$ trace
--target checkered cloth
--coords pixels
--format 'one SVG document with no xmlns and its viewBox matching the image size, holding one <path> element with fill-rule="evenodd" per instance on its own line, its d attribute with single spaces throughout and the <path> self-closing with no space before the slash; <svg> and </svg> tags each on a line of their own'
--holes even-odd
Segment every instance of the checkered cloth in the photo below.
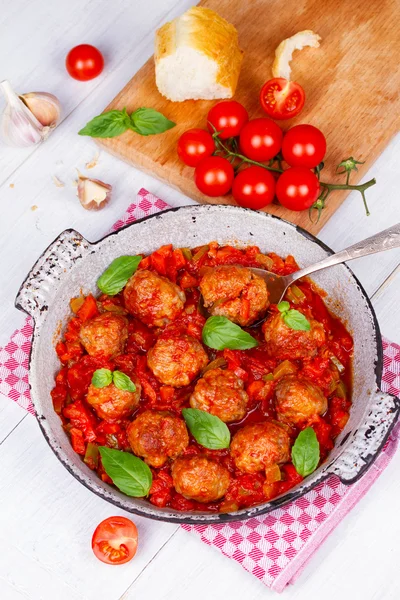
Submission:
<svg viewBox="0 0 400 600">
<path fill-rule="evenodd" d="M 367 491 L 387 465 L 395 452 L 400 434 L 400 424 L 397 424 L 382 452 L 367 473 L 357 482 L 350 486 L 344 486 L 336 476 L 332 476 L 302 497 L 266 515 L 239 522 L 210 525 L 182 525 L 184 529 L 195 534 L 204 542 L 236 561 L 272 589 L 281 592 L 288 583 L 293 583 L 309 559 L 328 535 Z M 0 349 L 0 392 L 34 415 L 34 410 L 30 397 L 28 379 L 29 354 L 33 329 L 31 319 L 27 318 L 23 328 L 15 332 L 6 346 Z M 123 218 L 112 227 L 114 231 L 124 225 L 169 207 L 166 203 L 142 188 L 138 193 L 136 203 L 130 205 Z M 400 346 L 383 340 L 384 368 L 382 389 L 396 395 L 400 390 Z"/>
</svg>

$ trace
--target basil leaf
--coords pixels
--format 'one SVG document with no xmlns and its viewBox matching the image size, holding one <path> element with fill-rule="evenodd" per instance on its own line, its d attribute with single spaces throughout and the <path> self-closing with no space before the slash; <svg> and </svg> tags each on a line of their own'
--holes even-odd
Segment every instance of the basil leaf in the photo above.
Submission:
<svg viewBox="0 0 400 600">
<path fill-rule="evenodd" d="M 142 258 L 141 256 L 122 256 L 115 259 L 111 264 L 104 272 L 97 281 L 98 288 L 104 293 L 110 296 L 115 295 L 121 291 L 129 279 L 135 272 Z"/>
<path fill-rule="evenodd" d="M 218 350 L 229 349 L 238 349 L 243 350 L 252 348 L 258 346 L 257 340 L 239 326 L 223 316 L 212 316 L 207 319 L 202 331 L 202 338 L 204 343 L 211 348 Z"/>
<path fill-rule="evenodd" d="M 290 306 L 289 302 L 285 301 L 281 301 L 277 306 L 278 310 L 282 313 L 289 311 L 290 307 Z"/>
<path fill-rule="evenodd" d="M 131 122 L 130 126 L 132 130 L 141 135 L 145 136 L 162 133 L 176 126 L 176 124 L 168 119 L 161 113 L 151 108 L 142 107 L 134 111 L 131 115 Z"/>
<path fill-rule="evenodd" d="M 309 331 L 311 327 L 310 323 L 304 315 L 300 312 L 294 309 L 292 309 L 282 314 L 282 318 L 287 326 L 294 330 L 298 330 Z"/>
<path fill-rule="evenodd" d="M 318 466 L 320 458 L 320 447 L 314 429 L 310 427 L 308 427 L 300 432 L 292 448 L 292 453 L 291 451 L 293 466 L 294 464 L 296 470 L 301 476 L 305 477 L 311 474 Z"/>
<path fill-rule="evenodd" d="M 118 110 L 112 110 L 97 116 L 87 123 L 85 127 L 78 132 L 81 136 L 89 136 L 97 138 L 110 138 L 115 137 L 127 131 L 130 127 L 130 118 L 126 111 L 126 107 L 122 111 Z"/>
<path fill-rule="evenodd" d="M 128 375 L 116 369 L 112 374 L 113 378 L 113 382 L 116 387 L 121 390 L 132 392 L 136 392 L 136 387 L 135 385 Z"/>
<path fill-rule="evenodd" d="M 108 448 L 109 447 L 100 446 L 99 451 L 101 456 L 102 464 L 106 472 L 118 489 L 129 496 L 138 497 L 143 497 L 148 495 L 152 484 L 152 474 L 150 469 L 146 463 L 139 458 L 130 453 Z"/>
<path fill-rule="evenodd" d="M 103 388 L 111 384 L 113 378 L 113 374 L 110 370 L 105 368 L 101 368 L 96 370 L 93 374 L 91 382 L 92 385 L 97 388 Z"/>
<path fill-rule="evenodd" d="M 212 415 L 207 412 L 198 409 L 184 408 L 182 414 L 191 433 L 198 443 L 207 448 L 212 449 L 219 449 L 228 448 L 230 444 L 230 433 L 226 424 L 216 416 Z"/>
</svg>

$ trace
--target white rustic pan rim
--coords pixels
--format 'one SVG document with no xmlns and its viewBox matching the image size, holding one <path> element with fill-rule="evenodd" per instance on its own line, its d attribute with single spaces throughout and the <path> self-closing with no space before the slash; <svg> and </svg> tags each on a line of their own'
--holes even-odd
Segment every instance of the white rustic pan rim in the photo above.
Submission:
<svg viewBox="0 0 400 600">
<path fill-rule="evenodd" d="M 383 448 L 399 416 L 400 402 L 398 398 L 380 391 L 383 363 L 383 355 L 381 335 L 374 310 L 365 290 L 346 264 L 331 268 L 329 276 L 314 277 L 328 282 L 329 286 L 338 285 L 339 292 L 363 311 L 362 327 L 352 332 L 355 338 L 359 337 L 361 347 L 367 346 L 365 367 L 366 377 L 370 377 L 370 386 L 359 399 L 353 396 L 353 405 L 358 404 L 357 415 L 364 409 L 363 416 L 354 422 L 352 409 L 350 419 L 327 460 L 318 470 L 286 494 L 258 506 L 226 514 L 201 512 L 183 513 L 169 509 L 160 509 L 141 499 L 130 498 L 100 480 L 72 450 L 59 418 L 53 410 L 49 395 L 38 393 L 43 387 L 43 352 L 49 341 L 48 323 L 56 309 L 64 320 L 69 316 L 69 306 L 60 307 L 59 290 L 66 289 L 72 298 L 74 291 L 66 284 L 77 286 L 76 275 L 82 276 L 81 261 L 96 260 L 98 254 L 112 253 L 118 247 L 118 243 L 132 231 L 145 238 L 149 233 L 148 228 L 164 237 L 164 243 L 175 243 L 173 239 L 188 236 L 196 237 L 200 232 L 210 240 L 218 237 L 211 233 L 213 227 L 221 228 L 226 235 L 218 236 L 220 241 L 227 240 L 232 233 L 236 242 L 260 245 L 267 232 L 273 233 L 274 239 L 265 242 L 269 247 L 291 240 L 290 247 L 298 246 L 308 263 L 332 253 L 331 249 L 307 231 L 274 215 L 226 205 L 192 205 L 170 209 L 140 219 L 91 243 L 73 229 L 64 230 L 45 250 L 30 271 L 21 286 L 16 298 L 16 307 L 34 318 L 34 330 L 29 365 L 29 383 L 36 417 L 46 440 L 62 464 L 77 480 L 94 493 L 121 509 L 156 520 L 192 524 L 220 523 L 245 519 L 267 513 L 305 494 L 332 474 L 336 474 L 345 485 L 354 483 L 368 470 Z M 53 383 L 54 369 L 46 377 Z M 142 252 L 147 253 L 154 249 L 142 247 Z M 195 246 L 194 239 L 185 245 Z M 283 236 L 279 243 L 278 233 Z M 50 349 L 55 354 L 53 344 Z M 179 230 L 180 223 L 184 230 Z M 156 247 L 161 245 L 157 240 Z"/>
</svg>

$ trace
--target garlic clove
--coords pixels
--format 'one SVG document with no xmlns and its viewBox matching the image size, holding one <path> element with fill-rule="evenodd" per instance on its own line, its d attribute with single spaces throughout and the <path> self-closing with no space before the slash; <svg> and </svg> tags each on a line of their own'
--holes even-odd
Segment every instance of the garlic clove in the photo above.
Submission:
<svg viewBox="0 0 400 600">
<path fill-rule="evenodd" d="M 22 147 L 34 145 L 40 142 L 47 137 L 50 132 L 50 128 L 42 125 L 35 116 L 12 89 L 8 81 L 4 81 L 0 83 L 0 87 L 5 97 L 7 103 L 2 116 L 1 125 L 1 135 L 7 145 Z"/>
<path fill-rule="evenodd" d="M 54 95 L 44 92 L 32 92 L 30 93 L 20 95 L 19 97 L 33 114 L 43 127 L 44 126 L 54 128 L 60 120 L 61 112 L 61 106 L 59 101 Z"/>
<path fill-rule="evenodd" d="M 100 210 L 108 203 L 111 197 L 112 186 L 98 180 L 85 177 L 79 174 L 78 180 L 77 195 L 83 208 L 87 210 Z"/>
</svg>

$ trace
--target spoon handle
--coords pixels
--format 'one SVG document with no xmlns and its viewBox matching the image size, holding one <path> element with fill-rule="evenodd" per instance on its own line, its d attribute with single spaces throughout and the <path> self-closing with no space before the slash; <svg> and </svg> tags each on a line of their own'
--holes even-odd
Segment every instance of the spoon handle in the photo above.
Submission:
<svg viewBox="0 0 400 600">
<path fill-rule="evenodd" d="M 393 226 L 330 256 L 315 264 L 300 270 L 287 277 L 292 282 L 300 278 L 322 269 L 354 259 L 394 248 L 400 247 L 400 223 Z"/>
</svg>

